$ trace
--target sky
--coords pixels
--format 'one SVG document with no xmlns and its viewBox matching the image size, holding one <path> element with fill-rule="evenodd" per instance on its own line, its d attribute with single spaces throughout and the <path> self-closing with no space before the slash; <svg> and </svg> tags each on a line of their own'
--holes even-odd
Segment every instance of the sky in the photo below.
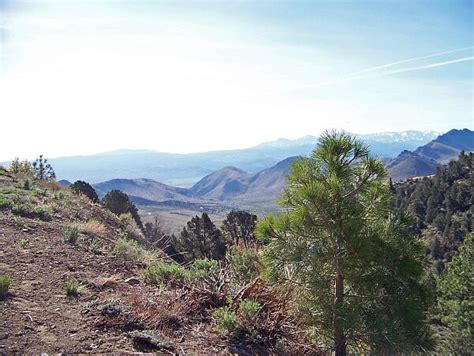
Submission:
<svg viewBox="0 0 474 356">
<path fill-rule="evenodd" d="M 317 135 L 325 129 L 334 128 L 360 133 L 413 130 L 447 131 L 453 128 L 473 128 L 473 75 L 474 69 L 473 2 L 452 0 L 346 1 L 234 1 L 54 0 L 20 1 L 0 0 L 0 161 L 15 157 L 34 158 L 41 153 L 48 157 L 90 154 L 118 149 L 145 149 L 182 153 L 247 147 L 282 137 L 293 139 L 306 135 Z"/>
</svg>

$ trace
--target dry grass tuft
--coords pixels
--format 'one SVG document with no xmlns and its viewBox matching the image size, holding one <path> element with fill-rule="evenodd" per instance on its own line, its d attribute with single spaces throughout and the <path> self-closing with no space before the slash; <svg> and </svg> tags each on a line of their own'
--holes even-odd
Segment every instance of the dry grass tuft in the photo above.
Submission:
<svg viewBox="0 0 474 356">
<path fill-rule="evenodd" d="M 81 232 L 88 235 L 96 236 L 101 237 L 105 237 L 107 233 L 107 229 L 105 225 L 98 221 L 94 219 L 90 219 L 85 223 L 80 224 L 79 227 Z"/>
</svg>

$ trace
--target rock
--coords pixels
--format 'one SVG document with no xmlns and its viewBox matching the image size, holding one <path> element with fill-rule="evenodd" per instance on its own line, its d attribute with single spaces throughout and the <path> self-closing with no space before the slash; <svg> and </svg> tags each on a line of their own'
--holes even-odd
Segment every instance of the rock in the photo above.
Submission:
<svg viewBox="0 0 474 356">
<path fill-rule="evenodd" d="M 8 338 L 9 336 L 9 334 L 7 333 L 2 333 L 4 334 L 0 334 L 0 340 L 4 340 Z"/>
<path fill-rule="evenodd" d="M 140 331 L 136 330 L 129 333 L 130 338 L 131 337 L 136 348 L 141 351 L 150 350 L 159 350 L 174 351 L 174 346 L 168 343 L 154 335 L 148 332 Z"/>
<path fill-rule="evenodd" d="M 140 284 L 140 280 L 136 277 L 132 277 L 125 279 L 125 282 L 131 285 L 136 285 Z"/>
<path fill-rule="evenodd" d="M 97 348 L 97 345 L 93 343 L 89 344 L 83 345 L 83 349 L 87 351 L 89 351 L 93 350 Z"/>
</svg>

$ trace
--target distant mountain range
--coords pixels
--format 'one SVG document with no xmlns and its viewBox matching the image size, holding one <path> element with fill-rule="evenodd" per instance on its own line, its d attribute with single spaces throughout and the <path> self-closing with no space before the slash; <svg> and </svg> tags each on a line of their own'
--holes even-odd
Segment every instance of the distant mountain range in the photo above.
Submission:
<svg viewBox="0 0 474 356">
<path fill-rule="evenodd" d="M 230 208 L 236 207 L 261 205 L 272 210 L 275 206 L 275 199 L 281 192 L 285 183 L 285 178 L 291 164 L 297 157 L 290 157 L 278 163 L 274 166 L 253 174 L 244 171 L 234 167 L 225 167 L 203 178 L 190 188 L 181 188 L 168 185 L 149 179 L 115 179 L 92 185 L 100 197 L 112 190 L 117 189 L 127 193 L 134 202 L 140 205 L 185 206 L 192 208 L 216 203 Z"/>
<path fill-rule="evenodd" d="M 119 177 L 124 178 L 140 178 L 145 177 L 171 185 L 185 187 L 189 187 L 208 174 L 227 166 L 233 166 L 250 173 L 255 173 L 272 166 L 288 157 L 309 155 L 316 145 L 319 137 L 313 136 L 306 136 L 295 140 L 281 139 L 265 143 L 246 149 L 187 154 L 175 154 L 144 150 L 122 150 L 87 156 L 66 157 L 50 159 L 58 178 L 73 182 L 79 179 L 94 183 L 101 182 Z M 385 159 L 393 158 L 404 150 L 412 150 L 427 143 L 436 137 L 438 133 L 431 131 L 407 131 L 382 133 L 357 136 L 369 144 L 373 153 Z"/>
<path fill-rule="evenodd" d="M 427 144 L 419 147 L 412 152 L 406 150 L 388 163 L 387 167 L 393 180 L 402 180 L 411 177 L 431 175 L 435 173 L 439 165 L 447 164 L 451 160 L 457 158 L 462 150 L 469 152 L 474 150 L 474 132 L 468 129 L 458 130 L 454 129 L 438 137 Z"/>
<path fill-rule="evenodd" d="M 197 206 L 211 202 L 225 205 L 229 207 L 244 207 L 248 209 L 252 207 L 263 207 L 270 210 L 276 208 L 276 199 L 283 189 L 286 176 L 292 163 L 298 156 L 294 156 L 285 159 L 270 167 L 254 173 L 249 173 L 233 166 L 227 166 L 211 173 L 201 179 L 190 188 L 180 188 L 160 183 L 151 179 L 115 179 L 93 185 L 100 196 L 113 189 L 119 189 L 130 195 L 137 204 L 148 205 L 156 203 L 177 205 L 182 204 L 189 204 Z M 438 166 L 458 157 L 461 150 L 474 151 L 474 132 L 467 129 L 461 130 L 452 130 L 436 138 L 430 142 L 411 151 L 405 150 L 395 158 L 387 162 L 387 167 L 393 180 L 400 180 L 410 177 L 434 174 Z M 277 141 L 264 145 L 276 145 Z M 290 145 L 285 140 L 285 146 Z"/>
</svg>

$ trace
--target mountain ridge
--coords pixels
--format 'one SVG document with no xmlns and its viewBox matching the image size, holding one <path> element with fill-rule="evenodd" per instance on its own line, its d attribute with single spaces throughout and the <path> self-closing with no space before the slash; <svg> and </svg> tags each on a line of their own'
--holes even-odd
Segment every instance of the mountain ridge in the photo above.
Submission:
<svg viewBox="0 0 474 356">
<path fill-rule="evenodd" d="M 167 201 L 190 203 L 197 204 L 209 202 L 246 207 L 256 205 L 275 208 L 277 196 L 281 193 L 285 183 L 285 178 L 289 171 L 291 164 L 299 156 L 292 156 L 284 159 L 269 167 L 253 173 L 233 166 L 225 166 L 205 176 L 189 188 L 174 187 L 149 179 L 116 179 L 94 185 L 100 195 L 106 194 L 107 189 L 120 189 L 142 203 L 146 200 L 158 202 L 162 205 Z M 425 145 L 418 147 L 415 151 L 404 150 L 395 158 L 387 162 L 386 166 L 393 180 L 397 181 L 412 177 L 434 174 L 439 166 L 458 156 L 462 147 L 474 149 L 474 132 L 467 129 L 459 130 L 454 129 L 438 137 Z"/>
<path fill-rule="evenodd" d="M 403 180 L 407 178 L 434 174 L 439 166 L 449 163 L 449 161 L 458 157 L 462 150 L 469 151 L 474 151 L 474 131 L 465 128 L 463 129 L 453 129 L 439 136 L 425 145 L 419 147 L 415 150 L 411 152 L 406 150 L 401 152 L 397 157 L 393 159 L 387 164 L 387 168 L 393 180 Z"/>
<path fill-rule="evenodd" d="M 149 150 L 132 150 L 124 149 L 86 156 L 61 157 L 49 159 L 50 163 L 54 166 L 58 179 L 63 179 L 73 182 L 77 180 L 83 180 L 92 183 L 99 183 L 119 177 L 130 179 L 146 177 L 169 185 L 183 187 L 190 187 L 202 178 L 225 166 L 234 166 L 250 173 L 255 173 L 272 166 L 288 157 L 309 155 L 316 144 L 319 137 L 307 135 L 299 139 L 293 140 L 285 139 L 286 144 L 280 147 L 269 142 L 243 149 L 225 150 L 186 154 L 161 152 Z M 435 132 L 407 131 L 395 133 L 379 133 L 364 135 L 356 135 L 370 145 L 373 154 L 383 158 L 393 158 L 405 149 L 412 150 L 430 141 L 435 136 Z"/>
</svg>

